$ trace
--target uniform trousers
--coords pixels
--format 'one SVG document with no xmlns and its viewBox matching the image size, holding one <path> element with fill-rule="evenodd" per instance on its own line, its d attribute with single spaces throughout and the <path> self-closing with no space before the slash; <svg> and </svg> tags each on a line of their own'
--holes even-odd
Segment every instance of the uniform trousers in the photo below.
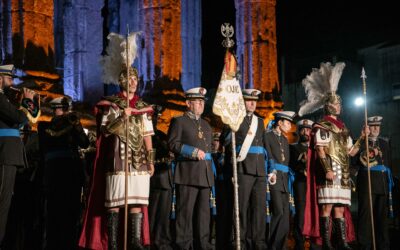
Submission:
<svg viewBox="0 0 400 250">
<path fill-rule="evenodd" d="M 172 249 L 171 223 L 170 216 L 171 209 L 172 189 L 155 188 L 151 188 L 150 193 L 149 212 L 151 239 L 152 244 L 151 249 L 155 249 L 162 250 Z"/>
<path fill-rule="evenodd" d="M 212 249 L 210 242 L 210 205 L 209 200 L 211 191 L 209 187 L 202 187 L 176 184 L 176 197 L 177 201 L 176 210 L 176 244 L 178 249 L 187 250 L 191 249 L 198 250 L 196 249 L 207 250 Z"/>
<path fill-rule="evenodd" d="M 270 224 L 268 245 L 270 250 L 280 250 L 287 249 L 286 244 L 286 240 L 290 229 L 289 218 L 290 214 L 289 209 L 289 193 L 275 190 L 270 190 L 271 197 L 271 201 L 270 206 L 271 216 L 272 216 Z"/>
<path fill-rule="evenodd" d="M 265 224 L 266 196 L 266 176 L 256 176 L 244 174 L 238 174 L 239 194 L 239 204 L 241 249 L 265 249 Z"/>
<path fill-rule="evenodd" d="M 376 249 L 383 250 L 390 249 L 389 225 L 388 218 L 388 194 L 372 194 L 372 198 L 374 217 L 376 244 L 377 244 Z M 370 213 L 369 209 L 369 205 L 368 192 L 364 192 L 359 189 L 358 196 L 358 230 L 357 234 L 360 247 L 360 249 L 372 249 L 372 237 Z"/>
<path fill-rule="evenodd" d="M 13 193 L 17 168 L 16 166 L 8 165 L 0 165 L 0 247 L 4 238 L 9 210 Z"/>
</svg>

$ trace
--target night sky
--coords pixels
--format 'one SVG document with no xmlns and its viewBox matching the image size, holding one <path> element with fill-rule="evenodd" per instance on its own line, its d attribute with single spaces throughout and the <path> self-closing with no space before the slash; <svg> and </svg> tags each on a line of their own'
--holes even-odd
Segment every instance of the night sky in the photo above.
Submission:
<svg viewBox="0 0 400 250">
<path fill-rule="evenodd" d="M 395 7 L 396 1 L 369 2 L 365 1 L 291 1 L 277 0 L 276 10 L 277 18 L 278 64 L 282 55 L 287 58 L 310 57 L 321 54 L 327 54 L 338 51 L 342 54 L 354 53 L 355 49 L 367 47 L 385 41 L 393 40 L 397 41 L 400 37 L 400 14 L 397 7 Z M 202 61 L 202 85 L 207 88 L 215 88 L 219 81 L 223 65 L 224 50 L 221 45 L 222 37 L 220 33 L 221 23 L 228 22 L 235 25 L 235 11 L 234 0 L 219 0 L 217 1 L 202 1 L 203 8 Z M 302 77 L 308 72 L 300 72 Z M 312 69 L 307 64 L 307 70 Z M 312 66 L 318 67 L 318 64 Z"/>
</svg>

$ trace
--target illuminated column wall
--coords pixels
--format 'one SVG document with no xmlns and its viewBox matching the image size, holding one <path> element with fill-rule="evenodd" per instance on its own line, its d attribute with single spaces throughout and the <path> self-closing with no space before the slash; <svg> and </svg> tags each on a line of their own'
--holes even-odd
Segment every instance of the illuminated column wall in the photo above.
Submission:
<svg viewBox="0 0 400 250">
<path fill-rule="evenodd" d="M 54 67 L 54 45 L 53 22 L 53 0 L 32 0 L 28 1 L 12 0 L 11 10 L 12 20 L 13 50 L 13 62 L 19 67 L 32 70 L 52 70 Z"/>
<path fill-rule="evenodd" d="M 181 0 L 181 26 L 182 48 L 182 71 L 181 82 L 184 91 L 191 88 L 201 86 L 201 38 L 202 34 L 201 33 L 202 28 L 201 21 L 201 0 Z"/>
<path fill-rule="evenodd" d="M 275 100 L 279 99 L 279 87 L 277 63 L 276 32 L 276 21 L 275 10 L 276 0 L 235 0 L 236 14 L 236 28 L 237 50 L 237 55 L 241 69 L 242 76 L 241 83 L 243 88 L 257 88 L 263 92 L 263 98 L 259 106 L 261 108 L 260 112 L 265 117 L 270 117 L 273 111 L 282 107 L 282 103 Z"/>
<path fill-rule="evenodd" d="M 264 92 L 271 92 L 275 88 L 279 89 L 277 67 L 276 31 L 275 10 L 275 0 L 235 0 L 237 12 L 236 26 L 237 50 L 237 54 L 242 68 L 243 80 L 243 86 L 257 88 Z"/>
<path fill-rule="evenodd" d="M 3 0 L 5 1 L 0 1 L 0 63 L 6 63 L 12 60 L 12 39 L 11 18 L 11 0 Z"/>
<path fill-rule="evenodd" d="M 103 1 L 91 0 L 82 1 L 78 0 L 64 0 L 64 10 L 64 71 L 63 75 L 64 79 L 64 93 L 72 97 L 74 100 L 94 102 L 103 94 L 103 86 L 101 80 L 101 74 L 99 62 L 99 57 L 101 53 L 103 45 L 103 32 L 102 34 L 103 25 L 101 17 L 101 9 L 103 6 Z"/>
</svg>

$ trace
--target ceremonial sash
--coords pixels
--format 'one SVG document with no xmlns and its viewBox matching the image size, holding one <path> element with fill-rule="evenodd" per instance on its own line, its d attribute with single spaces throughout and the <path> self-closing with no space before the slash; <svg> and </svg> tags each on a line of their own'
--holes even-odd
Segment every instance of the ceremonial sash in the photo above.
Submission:
<svg viewBox="0 0 400 250">
<path fill-rule="evenodd" d="M 216 216 L 216 205 L 215 192 L 215 188 L 214 184 L 211 188 L 210 197 L 210 207 L 212 211 L 212 215 Z M 173 193 L 172 198 L 171 213 L 170 218 L 172 219 L 176 219 L 176 212 L 175 214 L 176 208 L 176 197 L 175 182 L 173 185 Z M 210 160 L 214 177 L 216 177 L 216 169 L 211 153 L 206 153 L 205 155 L 205 159 L 203 160 Z M 188 152 L 191 150 L 188 150 L 189 148 L 195 150 L 196 148 L 187 145 L 183 145 L 184 150 L 186 155 L 188 155 L 192 156 L 193 154 Z M 174 176 L 176 164 L 176 162 L 172 162 L 171 164 L 172 174 Z M 186 159 L 183 157 L 178 157 L 177 161 L 183 161 Z"/>
<path fill-rule="evenodd" d="M 294 195 L 293 184 L 295 179 L 295 175 L 294 171 L 287 166 L 285 165 L 274 162 L 271 167 L 270 169 L 271 171 L 275 170 L 283 172 L 288 174 L 288 180 L 289 198 L 289 205 L 290 211 L 293 215 L 295 214 Z"/>
<path fill-rule="evenodd" d="M 388 190 L 389 196 L 388 200 L 389 206 L 389 214 L 390 218 L 394 218 L 393 208 L 392 189 L 394 185 L 394 184 L 391 171 L 390 168 L 387 167 L 383 165 L 378 165 L 373 167 L 372 168 L 371 166 L 370 171 L 383 172 L 387 174 L 388 178 Z M 367 167 L 365 167 L 361 168 L 365 171 L 367 171 Z"/>
<path fill-rule="evenodd" d="M 17 129 L 0 129 L 0 137 L 20 137 L 20 131 Z"/>
<path fill-rule="evenodd" d="M 237 158 L 238 163 L 239 162 L 243 161 L 246 157 L 249 150 L 253 141 L 257 130 L 258 124 L 258 119 L 253 113 L 252 117 L 252 121 L 249 129 L 241 148 Z"/>
</svg>

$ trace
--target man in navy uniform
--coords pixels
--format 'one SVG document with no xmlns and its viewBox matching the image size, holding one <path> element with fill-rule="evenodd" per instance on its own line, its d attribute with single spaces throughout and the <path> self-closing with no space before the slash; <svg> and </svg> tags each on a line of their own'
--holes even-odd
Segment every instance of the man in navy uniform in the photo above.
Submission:
<svg viewBox="0 0 400 250">
<path fill-rule="evenodd" d="M 254 114 L 261 91 L 254 89 L 243 89 L 242 92 L 245 104 L 247 114 L 235 135 L 236 139 L 237 165 L 239 192 L 240 241 L 241 243 L 241 249 L 265 249 L 265 239 L 266 183 L 266 156 L 264 134 L 265 130 L 263 120 Z M 232 161 L 231 144 L 229 144 L 226 151 L 226 158 L 227 162 L 226 171 L 232 173 Z M 223 138 L 231 139 L 227 134 L 231 132 L 228 128 L 223 131 Z M 231 180 L 232 174 L 230 174 L 229 180 Z M 224 140 L 223 145 L 227 144 Z"/>
<path fill-rule="evenodd" d="M 290 157 L 289 164 L 290 168 L 294 170 L 295 174 L 295 180 L 293 184 L 294 194 L 294 200 L 296 213 L 294 219 L 294 228 L 293 235 L 296 242 L 295 249 L 304 250 L 304 237 L 302 233 L 304 221 L 304 215 L 306 198 L 307 180 L 306 182 L 307 174 L 306 176 L 307 168 L 307 155 L 311 137 L 311 133 L 313 121 L 306 119 L 299 120 L 296 125 L 297 129 L 298 142 L 290 145 L 289 147 L 290 151 Z"/>
<path fill-rule="evenodd" d="M 182 116 L 173 118 L 168 133 L 168 144 L 169 148 L 175 155 L 177 162 L 174 173 L 174 179 L 176 191 L 176 244 L 179 249 L 211 249 L 209 241 L 210 231 L 210 202 L 214 205 L 214 197 L 210 197 L 212 188 L 214 184 L 214 176 L 212 164 L 211 148 L 212 138 L 212 130 L 207 121 L 201 118 L 204 109 L 206 89 L 199 87 L 190 89 L 185 92 L 187 111 Z"/>
<path fill-rule="evenodd" d="M 47 205 L 47 245 L 49 249 L 72 249 L 76 247 L 77 243 L 77 237 L 78 225 L 81 213 L 81 193 L 84 182 L 84 166 L 78 150 L 88 148 L 90 142 L 83 128 L 79 117 L 75 112 L 71 112 L 72 106 L 72 99 L 66 96 L 53 99 L 50 103 L 54 115 L 51 121 L 43 121 L 38 123 L 39 146 L 44 161 L 44 165 Z"/>
<path fill-rule="evenodd" d="M 390 213 L 391 206 L 389 206 L 389 196 L 391 196 L 391 186 L 392 181 L 390 168 L 392 167 L 389 140 L 380 136 L 380 129 L 383 118 L 380 116 L 369 117 L 367 121 L 370 133 L 368 138 L 369 148 L 369 162 L 371 181 L 372 201 L 373 205 L 375 234 L 376 236 L 376 249 L 390 249 L 389 226 L 389 222 L 388 218 Z M 357 156 L 359 169 L 357 179 L 358 201 L 358 241 L 361 249 L 372 249 L 372 234 L 371 229 L 368 190 L 368 184 L 367 163 L 365 145 L 365 141 L 360 144 L 360 152 Z"/>
<path fill-rule="evenodd" d="M 155 171 L 150 180 L 149 215 L 151 242 L 151 249 L 167 250 L 172 248 L 171 216 L 171 206 L 173 187 L 173 183 L 171 165 L 172 158 L 167 144 L 167 135 L 163 132 L 157 129 L 157 122 L 162 110 L 162 106 L 156 106 L 155 109 L 152 120 L 155 131 L 155 135 L 153 137 L 153 146 L 156 150 L 156 154 Z"/>
<path fill-rule="evenodd" d="M 0 65 L 0 246 L 5 234 L 7 219 L 12 196 L 17 168 L 28 166 L 27 165 L 26 157 L 23 143 L 20 137 L 20 133 L 19 129 L 21 128 L 30 121 L 35 122 L 40 115 L 38 102 L 34 102 L 35 93 L 28 89 L 23 89 L 23 98 L 19 108 L 11 104 L 5 93 L 12 84 L 14 75 L 14 65 Z"/>
<path fill-rule="evenodd" d="M 269 157 L 270 166 L 268 171 L 271 173 L 270 184 L 271 203 L 270 204 L 271 218 L 268 245 L 269 243 L 269 249 L 275 250 L 280 249 L 286 249 L 286 239 L 289 232 L 290 201 L 293 202 L 291 187 L 293 174 L 291 169 L 288 167 L 290 158 L 288 141 L 284 134 L 284 133 L 288 133 L 291 128 L 291 124 L 296 113 L 292 111 L 280 111 L 274 113 L 274 118 L 271 131 L 265 133 L 266 147 Z"/>
</svg>

